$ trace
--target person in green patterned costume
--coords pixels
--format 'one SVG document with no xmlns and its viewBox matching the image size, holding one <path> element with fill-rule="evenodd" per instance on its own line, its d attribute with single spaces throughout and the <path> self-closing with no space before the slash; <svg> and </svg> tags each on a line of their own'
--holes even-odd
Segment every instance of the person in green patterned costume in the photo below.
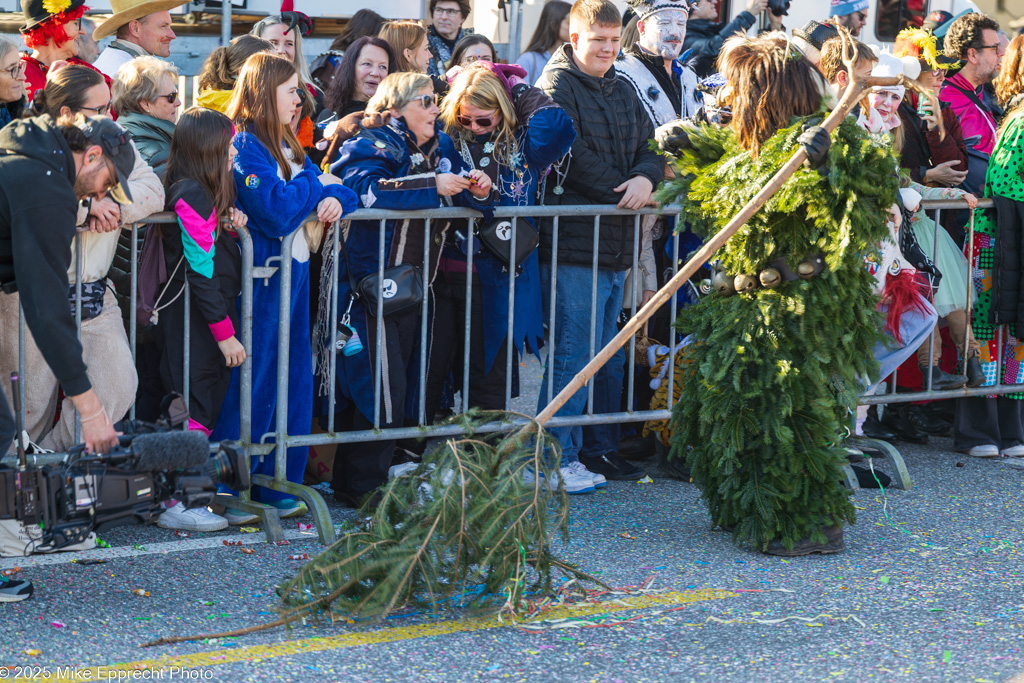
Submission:
<svg viewBox="0 0 1024 683">
<path fill-rule="evenodd" d="M 1020 281 L 1022 275 L 1019 258 L 1024 238 L 1024 141 L 1024 36 L 1016 36 L 1007 48 L 1000 74 L 995 81 L 997 96 L 1007 113 L 999 129 L 986 174 L 984 196 L 995 201 L 994 209 L 976 209 L 973 253 L 966 254 L 972 263 L 975 295 L 973 326 L 981 347 L 981 365 L 987 380 L 983 386 L 994 385 L 998 379 L 1007 384 L 1024 384 L 1024 308 L 1021 304 Z M 1024 457 L 1024 391 L 997 396 L 958 398 L 954 423 L 955 447 L 977 457 Z M 998 349 L 1002 323 L 1009 323 L 1001 330 L 1002 349 Z"/>
<path fill-rule="evenodd" d="M 865 260 L 878 257 L 880 241 L 887 237 L 887 212 L 896 200 L 898 183 L 891 151 L 873 144 L 851 116 L 841 123 L 828 141 L 825 129 L 815 126 L 826 115 L 812 66 L 778 32 L 755 38 L 733 38 L 726 45 L 717 63 L 731 90 L 724 96 L 734 115 L 730 127 L 701 126 L 692 130 L 673 161 L 676 179 L 664 185 L 659 200 L 683 204 L 683 218 L 706 238 L 721 229 L 772 177 L 802 144 L 810 159 L 719 252 L 713 293 L 680 313 L 675 327 L 697 340 L 689 346 L 682 396 L 673 409 L 671 458 L 685 458 L 715 524 L 732 532 L 734 540 L 769 554 L 794 555 L 843 551 L 843 524 L 855 522 L 855 511 L 841 482 L 845 451 L 840 447 L 858 394 L 877 370 L 871 351 L 882 337 L 883 320 Z"/>
</svg>

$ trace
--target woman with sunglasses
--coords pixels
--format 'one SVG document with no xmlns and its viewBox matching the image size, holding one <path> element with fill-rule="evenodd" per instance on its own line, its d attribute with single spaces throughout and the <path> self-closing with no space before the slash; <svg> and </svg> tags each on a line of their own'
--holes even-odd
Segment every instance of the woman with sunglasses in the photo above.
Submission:
<svg viewBox="0 0 1024 683">
<path fill-rule="evenodd" d="M 25 62 L 21 60 L 17 44 L 8 38 L 0 36 L 0 128 L 20 117 L 26 105 L 25 88 Z"/>
<path fill-rule="evenodd" d="M 178 71 L 171 63 L 153 56 L 136 57 L 120 67 L 112 88 L 113 106 L 119 115 L 118 123 L 129 132 L 142 156 L 162 179 L 164 173 L 179 109 L 181 102 L 177 86 Z"/>
<path fill-rule="evenodd" d="M 414 211 L 456 205 L 485 208 L 491 203 L 491 180 L 485 173 L 471 168 L 456 151 L 450 137 L 441 131 L 432 83 L 428 75 L 408 72 L 387 75 L 366 107 L 367 114 L 389 114 L 389 122 L 380 128 L 364 129 L 342 146 L 340 158 L 330 170 L 360 197 L 360 208 L 409 210 L 409 218 L 388 221 L 385 227 L 385 268 L 407 263 L 428 270 L 428 283 L 436 275 L 440 248 L 450 227 L 450 220 L 436 219 L 427 224 Z M 400 427 L 417 412 L 406 412 L 407 399 L 417 394 L 415 383 L 407 386 L 407 371 L 418 368 L 414 352 L 420 338 L 419 305 L 383 318 L 383 335 L 378 339 L 376 311 L 352 295 L 352 284 L 377 274 L 380 249 L 380 228 L 378 220 L 353 221 L 336 267 L 339 290 L 338 319 L 347 322 L 362 341 L 362 349 L 353 352 L 347 347 L 337 355 L 337 393 L 352 404 L 341 416 L 341 429 L 366 430 L 374 427 L 375 402 L 374 381 L 377 349 L 385 349 L 379 410 L 381 428 Z M 332 487 L 337 501 L 356 508 L 386 480 L 395 449 L 395 440 L 340 444 L 336 455 Z M 331 378 L 324 373 L 328 331 L 322 323 L 317 325 L 321 347 L 321 395 Z M 332 269 L 325 265 L 320 308 L 325 309 Z M 455 344 L 452 330 L 433 336 L 432 344 Z M 424 263 L 424 247 L 429 248 L 429 261 Z"/>
<path fill-rule="evenodd" d="M 82 315 L 81 338 L 83 353 L 95 391 L 112 422 L 122 419 L 136 398 L 137 376 L 117 299 L 108 284 L 120 230 L 163 209 L 164 191 L 160 181 L 132 145 L 136 162 L 127 182 L 133 202 L 121 206 L 110 197 L 89 200 L 86 207 L 79 207 L 76 224 L 81 227 L 71 245 L 72 261 L 68 271 L 68 305 L 75 311 L 76 278 L 81 273 Z M 63 451 L 75 443 L 75 412 L 71 401 L 65 397 L 57 424 L 53 420 L 59 397 L 57 383 L 33 341 L 26 337 L 25 351 L 26 377 L 32 378 L 25 386 L 26 429 L 31 439 L 49 449 Z M 110 95 L 102 75 L 95 70 L 76 65 L 66 65 L 53 70 L 44 89 L 37 91 L 33 103 L 34 115 L 48 115 L 55 119 L 68 115 L 107 116 L 110 108 Z M 13 296 L 0 296 L 0 328 L 18 330 L 18 300 Z M 18 368 L 18 343 L 0 342 L 0 370 L 7 376 Z M 75 264 L 80 241 L 81 264 Z"/>
<path fill-rule="evenodd" d="M 82 66 L 101 73 L 90 64 L 76 57 L 79 49 L 77 38 L 85 35 L 81 20 L 88 7 L 84 5 L 84 0 L 23 0 L 22 6 L 25 23 L 20 29 L 25 44 L 31 49 L 31 53 L 21 55 L 25 65 L 27 99 L 31 102 L 36 91 L 45 87 L 50 66 L 56 62 L 65 62 Z M 104 74 L 103 79 L 109 90 L 111 82 Z"/>
<path fill-rule="evenodd" d="M 548 168 L 567 153 L 576 137 L 571 118 L 542 91 L 525 83 L 526 71 L 517 65 L 496 65 L 486 60 L 464 67 L 452 82 L 451 91 L 442 104 L 440 119 L 466 166 L 479 170 L 490 179 L 496 191 L 496 203 L 501 206 L 526 206 L 534 204 L 538 187 Z M 455 371 L 457 388 L 461 385 L 466 308 L 465 293 L 467 274 L 466 249 L 474 249 L 471 325 L 469 405 L 494 410 L 505 409 L 508 327 L 509 274 L 506 265 L 486 249 L 476 250 L 477 238 L 466 240 L 468 227 L 464 222 L 458 231 L 447 233 L 435 286 L 434 334 L 454 343 L 432 343 L 427 375 L 426 418 L 432 421 L 440 405 L 443 388 L 450 371 Z M 518 396 L 518 357 L 525 347 L 536 354 L 544 341 L 538 256 L 535 251 L 516 269 L 513 331 L 512 396 Z M 520 219 L 518 225 L 533 226 L 532 219 Z"/>
</svg>

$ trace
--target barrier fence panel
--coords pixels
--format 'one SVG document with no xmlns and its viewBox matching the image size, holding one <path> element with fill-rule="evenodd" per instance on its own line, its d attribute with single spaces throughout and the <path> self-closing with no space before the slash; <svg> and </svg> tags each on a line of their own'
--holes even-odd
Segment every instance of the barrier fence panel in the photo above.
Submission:
<svg viewBox="0 0 1024 683">
<path fill-rule="evenodd" d="M 290 347 L 293 240 L 304 239 L 302 228 L 281 239 L 281 255 L 254 265 L 252 240 L 246 229 L 237 230 L 242 257 L 242 288 L 240 300 L 240 338 L 247 355 L 240 371 L 239 425 L 241 446 L 254 458 L 274 457 L 274 475 L 255 474 L 253 484 L 294 495 L 305 501 L 314 515 L 322 542 L 330 543 L 335 537 L 327 507 L 317 490 L 286 480 L 287 448 L 335 444 L 461 435 L 466 430 L 460 425 L 432 425 L 435 416 L 426 413 L 431 344 L 462 341 L 461 370 L 458 409 L 463 412 L 473 405 L 472 350 L 485 344 L 473 334 L 474 268 L 473 233 L 482 215 L 469 209 L 455 208 L 412 212 L 360 209 L 333 226 L 324 245 L 325 262 L 335 269 L 330 281 L 327 340 L 326 433 L 289 434 L 288 358 L 293 351 Z M 378 284 L 376 309 L 366 312 L 376 338 L 361 340 L 373 359 L 371 368 L 373 395 L 371 429 L 339 431 L 336 423 L 339 314 L 346 312 L 350 302 L 341 298 L 341 287 L 349 284 L 339 276 L 345 228 L 353 221 L 375 222 L 379 243 L 375 261 Z M 384 251 L 390 222 L 416 220 L 424 220 L 422 284 L 425 296 L 416 309 L 415 335 L 419 351 L 408 363 L 418 378 L 416 412 L 408 416 L 415 425 L 395 424 L 394 415 L 401 412 L 392 400 L 383 291 L 388 254 Z M 551 221 L 551 252 L 557 256 L 565 219 L 593 217 L 588 353 L 591 360 L 605 342 L 598 335 L 601 222 L 612 217 L 631 217 L 633 254 L 628 278 L 631 300 L 622 307 L 635 317 L 642 295 L 641 252 L 655 218 L 678 216 L 679 207 L 625 211 L 612 206 L 498 207 L 494 215 L 511 223 L 510 254 L 514 255 L 520 224 L 526 219 Z M 253 295 L 256 282 L 279 287 L 276 414 L 271 433 L 252 435 L 253 329 Z M 464 328 L 445 331 L 431 328 L 434 303 L 431 287 L 438 263 L 431 258 L 431 243 L 441 247 L 438 236 L 465 230 L 471 248 L 465 249 Z M 674 387 L 677 332 L 667 340 L 667 405 L 658 409 L 638 409 L 633 405 L 638 350 L 630 343 L 624 364 L 627 409 L 596 408 L 594 382 L 587 387 L 587 405 L 580 415 L 557 417 L 548 422 L 548 428 L 668 419 L 676 399 Z M 943 391 L 934 390 L 927 375 L 923 391 L 897 392 L 894 372 L 884 393 L 860 396 L 861 405 L 1003 394 L 1022 390 L 1022 385 L 1006 385 L 1000 373 L 994 385 Z M 506 268 L 508 288 L 505 352 L 493 361 L 504 365 L 504 408 L 511 411 L 517 355 L 514 347 L 517 267 Z M 550 403 L 555 392 L 552 373 L 559 331 L 555 314 L 561 265 L 556 258 L 549 265 L 546 347 L 542 354 L 547 374 L 545 400 Z M 231 507 L 260 515 L 270 541 L 283 538 L 277 509 L 252 501 L 248 490 L 224 501 Z M 138 352 L 136 311 L 140 224 L 129 225 L 132 237 L 129 341 L 133 359 Z M 933 260 L 937 260 L 942 211 L 966 209 L 964 200 L 924 200 L 921 210 L 935 213 Z M 75 317 L 81 337 L 82 313 L 82 240 L 76 240 Z M 19 304 L 18 363 L 24 412 L 26 386 L 24 317 Z M 190 344 L 190 304 L 185 280 L 184 370 L 186 401 L 189 386 Z M 897 483 L 909 487 L 909 477 L 896 450 L 886 443 L 860 439 L 886 453 L 897 469 Z M 666 239 L 673 275 L 679 271 L 681 253 L 678 231 Z M 523 423 L 523 418 L 510 418 L 507 423 L 481 426 L 479 432 L 506 431 Z M 966 251 L 971 256 L 975 242 L 973 212 L 968 212 Z M 140 223 L 175 224 L 174 213 L 159 213 Z M 1004 333 L 998 328 L 996 360 L 1001 373 Z M 974 277 L 968 277 L 967 318 L 970 323 Z M 677 318 L 677 297 L 670 298 L 669 320 Z M 929 340 L 929 364 L 933 359 L 934 329 Z M 979 207 L 992 207 L 992 200 L 981 200 Z M 969 349 L 969 328 L 962 348 Z M 79 426 L 76 418 L 75 439 L 79 440 Z"/>
</svg>

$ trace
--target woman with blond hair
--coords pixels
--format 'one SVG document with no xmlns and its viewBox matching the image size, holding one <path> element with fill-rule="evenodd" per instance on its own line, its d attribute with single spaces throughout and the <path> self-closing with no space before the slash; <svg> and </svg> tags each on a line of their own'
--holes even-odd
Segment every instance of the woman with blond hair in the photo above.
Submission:
<svg viewBox="0 0 1024 683">
<path fill-rule="evenodd" d="M 465 67 L 452 83 L 452 87 L 441 108 L 439 119 L 468 168 L 478 168 L 492 180 L 498 206 L 526 206 L 534 204 L 537 189 L 548 168 L 567 153 L 576 137 L 571 118 L 544 92 L 525 83 L 525 70 L 518 66 L 482 62 Z M 507 365 L 509 278 L 507 265 L 485 249 L 474 254 L 471 323 L 469 405 L 496 410 L 504 409 Z M 466 310 L 465 294 L 467 271 L 463 242 L 449 232 L 444 243 L 438 276 L 435 282 L 434 333 L 453 338 L 454 344 L 432 344 L 427 373 L 426 416 L 431 421 L 437 412 L 445 380 L 454 368 L 457 386 L 462 386 L 462 359 Z M 514 311 L 512 326 L 512 396 L 518 395 L 518 358 L 525 348 L 537 354 L 543 341 L 539 263 L 535 249 L 516 269 Z M 526 231 L 535 233 L 532 219 L 519 219 L 519 240 Z M 459 231 L 464 237 L 468 228 L 464 223 Z"/>
<path fill-rule="evenodd" d="M 999 380 L 1006 384 L 1024 384 L 1024 366 L 1017 360 L 1024 356 L 1024 332 L 1019 328 L 1024 322 L 1020 315 L 1022 301 L 1018 285 L 1024 272 L 1012 256 L 1020 253 L 1022 238 L 1019 226 L 1024 220 L 1024 36 L 1018 35 L 1010 42 L 1002 61 L 1001 70 L 994 83 L 997 98 L 1006 111 L 986 173 L 984 197 L 994 199 L 995 208 L 976 210 L 974 253 L 968 255 L 972 263 L 975 295 L 973 327 L 981 345 L 981 361 L 989 386 Z M 1024 457 L 1024 392 L 992 397 L 977 396 L 958 399 L 954 424 L 955 448 L 983 457 Z M 1001 354 L 1002 366 L 997 365 Z"/>
<path fill-rule="evenodd" d="M 456 151 L 450 137 L 440 130 L 432 81 L 426 74 L 392 73 L 381 82 L 366 108 L 368 114 L 389 114 L 388 124 L 378 128 L 365 128 L 343 145 L 339 160 L 330 168 L 360 199 L 360 207 L 411 211 L 445 207 L 457 204 L 483 209 L 491 200 L 491 179 L 480 170 L 474 170 Z M 419 306 L 384 317 L 379 337 L 375 307 L 369 309 L 354 295 L 352 284 L 377 273 L 380 250 L 380 224 L 375 220 L 352 222 L 345 240 L 345 251 L 337 265 L 339 319 L 346 317 L 364 343 L 362 351 L 337 355 L 337 390 L 351 405 L 341 418 L 351 430 L 374 429 L 375 398 L 380 398 L 380 428 L 403 426 L 406 417 L 407 371 L 419 338 Z M 394 439 L 340 445 L 336 455 L 332 487 L 336 500 L 356 508 L 385 481 L 395 448 Z M 407 263 L 427 270 L 429 281 L 437 273 L 440 245 L 451 228 L 449 219 L 435 219 L 428 224 L 411 212 L 408 219 L 387 221 L 384 237 L 385 269 Z M 379 348 L 385 350 L 380 397 L 375 397 L 374 382 L 375 358 Z M 448 330 L 443 339 L 436 336 L 434 343 L 453 344 Z M 424 263 L 424 246 L 430 248 L 429 262 Z M 323 328 L 320 341 L 323 349 L 327 330 Z"/>
<path fill-rule="evenodd" d="M 356 207 L 356 196 L 330 176 L 321 175 L 305 153 L 289 123 L 301 106 L 299 75 L 289 60 L 272 54 L 262 53 L 250 56 L 238 76 L 227 111 L 237 129 L 233 142 L 237 152 L 233 167 L 238 206 L 249 218 L 248 226 L 252 241 L 254 262 L 261 264 L 272 258 L 291 258 L 290 355 L 286 362 L 288 367 L 288 431 L 292 434 L 306 433 L 311 425 L 313 400 L 309 322 L 309 253 L 319 245 L 319 236 L 309 231 L 295 236 L 290 254 L 281 254 L 282 239 L 300 228 L 312 212 L 323 222 L 333 222 Z M 279 271 L 263 286 L 255 288 L 253 296 L 254 320 L 252 354 L 252 433 L 254 437 L 274 430 L 277 399 L 276 387 L 280 277 Z M 239 374 L 233 371 L 230 387 L 213 434 L 215 439 L 234 439 L 239 437 L 239 412 L 228 408 L 239 405 Z M 280 492 L 254 486 L 253 499 L 277 507 L 284 518 L 305 514 L 305 505 Z M 306 447 L 288 449 L 286 474 L 288 481 L 301 483 L 307 456 Z M 252 523 L 257 517 L 230 508 L 224 514 L 231 524 Z M 253 471 L 274 476 L 274 458 L 265 458 Z"/>
</svg>

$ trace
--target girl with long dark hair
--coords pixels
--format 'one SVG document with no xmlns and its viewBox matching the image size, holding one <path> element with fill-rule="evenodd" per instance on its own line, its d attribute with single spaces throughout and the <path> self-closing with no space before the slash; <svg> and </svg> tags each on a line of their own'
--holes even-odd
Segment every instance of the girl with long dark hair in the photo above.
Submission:
<svg viewBox="0 0 1024 683">
<path fill-rule="evenodd" d="M 239 317 L 234 303 L 241 290 L 241 253 L 233 231 L 220 228 L 221 219 L 230 219 L 233 228 L 246 226 L 247 216 L 234 208 L 235 190 L 231 167 L 236 153 L 232 143 L 233 125 L 226 116 L 212 109 L 192 107 L 181 115 L 172 138 L 165 182 L 166 193 L 165 210 L 175 212 L 178 226 L 161 226 L 163 249 L 169 279 L 157 300 L 170 300 L 160 312 L 158 328 L 162 336 L 161 373 L 165 392 L 184 392 L 184 370 L 185 288 L 187 280 L 190 307 L 189 324 L 189 428 L 209 435 L 218 418 L 230 381 L 232 368 L 242 365 L 246 353 L 238 339 Z M 211 531 L 227 528 L 228 521 L 204 508 L 186 509 L 181 502 L 167 501 L 157 524 L 164 528 Z"/>
<path fill-rule="evenodd" d="M 525 51 L 519 57 L 515 62 L 526 70 L 527 75 L 525 80 L 531 85 L 535 84 L 548 61 L 559 46 L 569 41 L 569 14 L 572 4 L 559 0 L 552 0 L 545 4 L 536 29 Z"/>
</svg>

